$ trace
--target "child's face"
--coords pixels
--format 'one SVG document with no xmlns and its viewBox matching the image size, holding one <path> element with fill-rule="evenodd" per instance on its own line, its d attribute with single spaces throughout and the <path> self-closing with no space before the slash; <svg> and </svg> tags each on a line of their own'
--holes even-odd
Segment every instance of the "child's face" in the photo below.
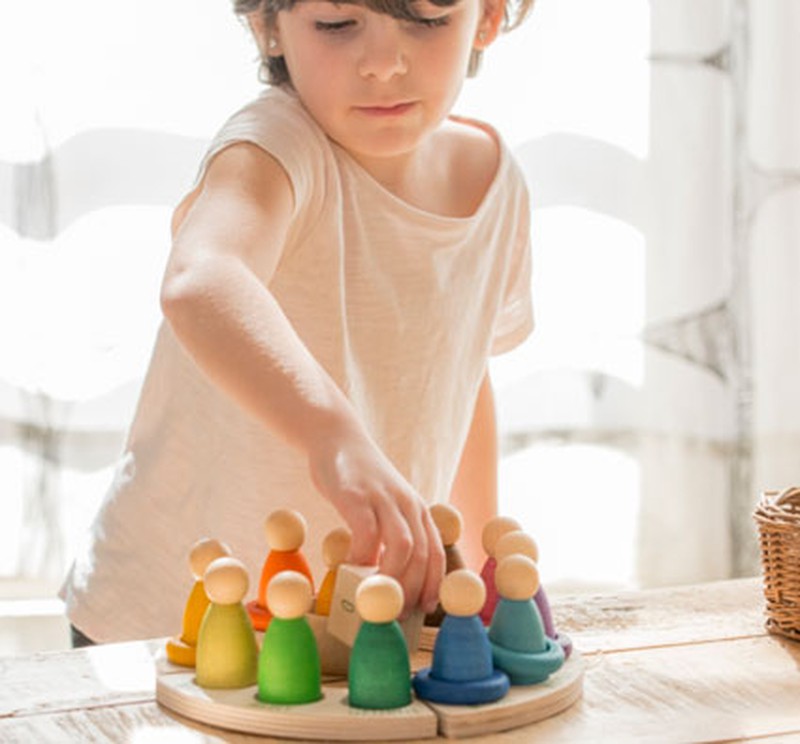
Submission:
<svg viewBox="0 0 800 744">
<path fill-rule="evenodd" d="M 356 4 L 336 4 L 327 0 L 301 0 L 290 11 L 279 11 L 273 33 L 278 44 L 269 52 L 283 55 L 294 87 L 303 103 L 328 135 L 362 162 L 399 156 L 412 152 L 449 112 L 461 88 L 473 46 L 484 46 L 492 21 L 484 10 L 484 0 L 463 0 L 450 7 L 439 7 L 424 0 L 419 0 L 420 21 L 397 19 Z M 482 32 L 484 41 L 476 41 Z"/>
</svg>

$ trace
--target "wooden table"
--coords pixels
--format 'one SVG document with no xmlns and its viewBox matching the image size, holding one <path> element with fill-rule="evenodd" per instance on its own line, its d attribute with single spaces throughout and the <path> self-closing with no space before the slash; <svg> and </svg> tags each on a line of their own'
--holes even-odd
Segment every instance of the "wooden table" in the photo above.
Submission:
<svg viewBox="0 0 800 744">
<path fill-rule="evenodd" d="M 566 599 L 552 602 L 559 627 L 570 634 L 588 662 L 583 699 L 564 714 L 525 728 L 470 740 L 484 744 L 518 744 L 534 742 L 606 742 L 637 741 L 674 742 L 742 740 L 776 742 L 800 741 L 800 644 L 764 633 L 760 584 L 756 578 L 661 590 Z M 161 644 L 144 642 L 112 645 L 85 650 L 0 659 L 0 742 L 36 742 L 177 742 L 263 742 L 272 740 L 226 732 L 190 722 L 159 707 L 154 700 L 154 652 Z"/>
</svg>

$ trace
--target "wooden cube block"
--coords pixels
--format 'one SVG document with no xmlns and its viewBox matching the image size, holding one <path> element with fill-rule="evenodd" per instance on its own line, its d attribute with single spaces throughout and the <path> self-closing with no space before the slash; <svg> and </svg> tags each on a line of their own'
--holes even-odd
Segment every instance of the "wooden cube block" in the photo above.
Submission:
<svg viewBox="0 0 800 744">
<path fill-rule="evenodd" d="M 361 621 L 356 609 L 355 600 L 356 590 L 363 579 L 378 572 L 377 566 L 359 566 L 343 564 L 339 566 L 327 626 L 327 632 L 351 648 L 355 640 Z M 410 654 L 417 650 L 425 613 L 416 610 L 400 623 Z"/>
</svg>

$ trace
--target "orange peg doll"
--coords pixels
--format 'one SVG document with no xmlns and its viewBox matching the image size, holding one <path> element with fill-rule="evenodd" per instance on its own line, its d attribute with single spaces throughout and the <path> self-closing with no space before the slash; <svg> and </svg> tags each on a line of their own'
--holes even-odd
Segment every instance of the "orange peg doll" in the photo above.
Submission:
<svg viewBox="0 0 800 744">
<path fill-rule="evenodd" d="M 338 568 L 346 559 L 350 549 L 352 538 L 350 531 L 343 527 L 332 530 L 323 540 L 322 549 L 323 559 L 328 570 L 320 587 L 316 601 L 315 611 L 317 615 L 329 615 L 336 579 Z"/>
<path fill-rule="evenodd" d="M 225 544 L 215 539 L 203 538 L 195 543 L 189 555 L 189 565 L 195 581 L 184 609 L 181 635 L 168 640 L 166 644 L 166 654 L 169 661 L 182 666 L 195 667 L 197 641 L 200 625 L 210 602 L 204 586 L 203 576 L 210 563 L 217 558 L 229 556 L 231 551 Z"/>
<path fill-rule="evenodd" d="M 278 509 L 270 514 L 265 523 L 266 538 L 270 549 L 264 563 L 260 578 L 257 598 L 247 604 L 247 611 L 255 630 L 266 631 L 272 616 L 267 606 L 266 597 L 267 587 L 271 579 L 282 571 L 293 570 L 305 575 L 311 583 L 313 592 L 313 578 L 308 564 L 300 549 L 305 541 L 306 531 L 306 522 L 302 515 L 292 509 Z"/>
</svg>

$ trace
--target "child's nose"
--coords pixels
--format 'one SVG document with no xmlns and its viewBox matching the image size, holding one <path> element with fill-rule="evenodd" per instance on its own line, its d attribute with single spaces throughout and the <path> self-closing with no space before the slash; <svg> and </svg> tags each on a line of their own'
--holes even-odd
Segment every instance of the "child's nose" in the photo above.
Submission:
<svg viewBox="0 0 800 744">
<path fill-rule="evenodd" d="M 385 82 L 396 75 L 404 74 L 408 68 L 407 57 L 403 45 L 397 21 L 388 16 L 374 23 L 365 35 L 364 44 L 359 62 L 359 73 L 365 77 L 371 77 Z"/>
</svg>

